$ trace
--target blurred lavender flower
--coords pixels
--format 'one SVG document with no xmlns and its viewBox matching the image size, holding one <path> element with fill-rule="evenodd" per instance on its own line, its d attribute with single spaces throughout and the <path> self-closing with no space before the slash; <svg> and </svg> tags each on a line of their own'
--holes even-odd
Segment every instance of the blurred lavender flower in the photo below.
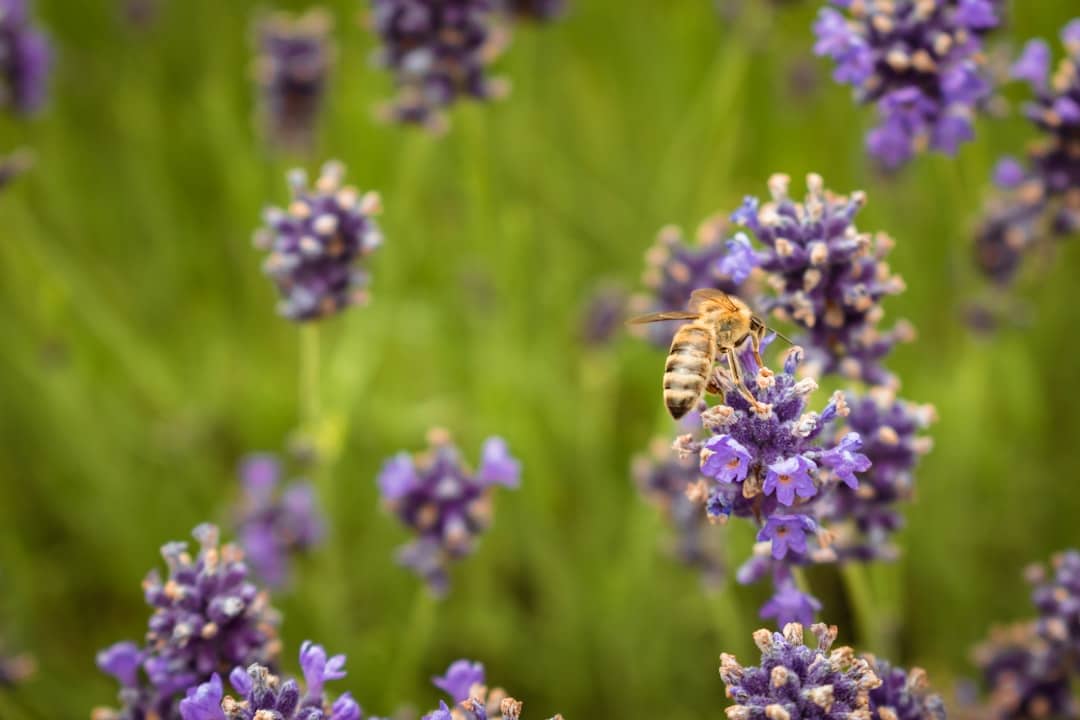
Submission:
<svg viewBox="0 0 1080 720">
<path fill-rule="evenodd" d="M 912 473 L 919 460 L 932 446 L 930 438 L 920 434 L 937 418 L 931 405 L 919 406 L 897 398 L 890 388 L 873 388 L 864 396 L 848 395 L 850 410 L 843 432 L 855 431 L 863 440 L 862 452 L 871 460 L 871 466 L 863 476 L 857 490 L 840 484 L 824 503 L 821 516 L 832 523 L 833 548 L 841 560 L 869 561 L 894 558 L 897 552 L 889 543 L 890 536 L 904 525 L 896 505 L 913 500 L 914 488 Z"/>
<path fill-rule="evenodd" d="M 1044 718 L 1080 718 L 1080 710 L 1072 696 L 1069 670 L 1059 649 L 1038 636 L 1034 623 L 1025 623 L 993 629 L 989 639 L 975 649 L 974 658 L 991 693 L 984 705 L 972 704 L 963 708 L 960 716 L 974 720 L 1034 720 Z"/>
<path fill-rule="evenodd" d="M 510 697 L 500 688 L 487 690 L 484 665 L 466 660 L 458 660 L 451 664 L 444 676 L 432 678 L 433 683 L 451 697 L 454 707 L 450 707 L 444 701 L 440 701 L 439 708 L 423 716 L 424 720 L 519 720 L 523 703 Z M 562 715 L 557 715 L 549 720 L 562 720 Z"/>
<path fill-rule="evenodd" d="M 716 534 L 712 532 L 701 504 L 690 499 L 686 490 L 702 478 L 698 460 L 693 457 L 680 457 L 673 452 L 669 442 L 660 440 L 653 442 L 650 454 L 634 457 L 632 474 L 642 494 L 658 507 L 675 532 L 675 555 L 685 564 L 701 571 L 704 580 L 708 586 L 718 586 L 722 580 L 724 573 L 723 553 L 715 540 Z"/>
<path fill-rule="evenodd" d="M 695 244 L 687 244 L 679 227 L 669 226 L 661 229 L 654 243 L 646 253 L 646 268 L 642 279 L 649 292 L 631 299 L 631 309 L 634 314 L 668 311 L 685 310 L 691 294 L 697 288 L 711 288 L 738 295 L 742 294 L 755 265 L 749 243 L 744 236 L 729 240 L 729 224 L 725 218 L 717 216 L 708 219 L 699 226 Z M 650 341 L 659 346 L 667 347 L 671 340 L 670 329 L 655 324 L 634 326 L 633 331 L 644 334 Z"/>
<path fill-rule="evenodd" d="M 95 710 L 94 720 L 142 720 L 149 717 L 176 718 L 178 703 L 186 690 L 206 681 L 215 673 L 254 662 L 269 663 L 277 656 L 276 613 L 269 605 L 267 596 L 248 580 L 248 569 L 239 550 L 231 545 L 218 546 L 218 528 L 204 524 L 192 531 L 201 548 L 195 558 L 190 555 L 186 543 L 170 542 L 161 549 L 168 568 L 168 578 L 164 582 L 156 569 L 150 572 L 143 584 L 146 601 L 153 608 L 144 645 L 121 641 L 97 654 L 97 666 L 120 681 L 121 710 Z"/>
<path fill-rule="evenodd" d="M 495 0 L 373 0 L 373 26 L 382 44 L 377 61 L 393 73 L 398 93 L 386 113 L 392 121 L 425 125 L 439 131 L 444 127 L 443 109 L 463 97 L 485 100 L 506 94 L 506 84 L 488 77 L 489 66 L 501 52 L 507 41 L 505 29 L 497 25 Z"/>
<path fill-rule="evenodd" d="M 849 412 L 843 394 L 836 392 L 821 413 L 805 412 L 808 396 L 818 388 L 812 378 L 795 379 L 803 352 L 797 347 L 788 352 L 780 375 L 756 364 L 752 354 L 744 349 L 741 359 L 747 373 L 745 388 L 756 400 L 752 406 L 725 372 L 717 378 L 723 394 L 723 404 L 711 407 L 700 416 L 707 440 L 699 440 L 692 434 L 681 435 L 675 442 L 676 451 L 683 457 L 699 457 L 702 476 L 687 489 L 690 499 L 703 504 L 710 519 L 723 522 L 732 515 L 754 521 L 758 528 L 756 553 L 737 573 L 739 583 L 753 583 L 771 574 L 777 593 L 762 610 L 781 624 L 821 608 L 815 599 L 796 589 L 791 573 L 792 566 L 837 560 L 820 523 L 830 495 L 840 483 L 854 490 L 860 486 L 855 474 L 867 472 L 871 461 L 859 451 L 862 442 L 857 432 L 849 432 L 834 442 L 826 431 Z"/>
<path fill-rule="evenodd" d="M 271 141 L 287 149 L 300 152 L 310 152 L 314 145 L 314 137 L 323 104 L 329 69 L 334 53 L 331 38 L 332 16 L 323 9 L 313 9 L 294 19 L 286 13 L 275 13 L 261 20 L 257 27 L 259 54 L 256 65 L 256 74 L 261 94 L 262 120 Z"/>
<path fill-rule="evenodd" d="M 27 149 L 19 149 L 12 152 L 6 156 L 0 157 L 0 191 L 9 184 L 17 177 L 29 169 L 33 163 L 33 153 Z"/>
<path fill-rule="evenodd" d="M 871 668 L 882 683 L 870 692 L 871 717 L 886 718 L 890 720 L 945 720 L 946 714 L 944 703 L 940 695 L 929 692 L 929 685 L 925 671 L 920 668 L 915 668 L 910 671 L 891 666 L 887 661 L 867 656 Z"/>
<path fill-rule="evenodd" d="M 535 21 L 547 21 L 555 19 L 564 14 L 566 10 L 566 0 L 505 0 L 507 8 L 514 16 L 524 19 Z"/>
<path fill-rule="evenodd" d="M 601 283 L 592 289 L 586 302 L 582 316 L 580 336 L 583 342 L 590 347 L 599 347 L 607 344 L 621 328 L 625 318 L 628 299 L 625 290 L 619 285 L 611 283 Z"/>
<path fill-rule="evenodd" d="M 1080 551 L 1068 550 L 1052 557 L 1052 575 L 1048 575 L 1041 566 L 1033 566 L 1028 569 L 1028 580 L 1034 584 L 1032 600 L 1039 614 L 1036 627 L 1039 635 L 1048 642 L 1061 647 L 1063 652 L 1073 664 L 1075 671 L 1080 672 Z"/>
<path fill-rule="evenodd" d="M 0 689 L 17 685 L 29 678 L 36 672 L 37 664 L 33 657 L 28 654 L 21 654 L 10 656 L 0 653 Z"/>
<path fill-rule="evenodd" d="M 257 576 L 270 587 L 277 588 L 286 585 L 289 575 L 289 559 L 292 554 L 305 552 L 321 542 L 324 534 L 324 522 L 317 506 L 314 487 L 308 481 L 297 481 L 285 487 L 281 486 L 282 470 L 279 462 L 272 454 L 256 454 L 246 458 L 239 469 L 244 495 L 238 512 L 237 533 L 249 564 Z"/>
<path fill-rule="evenodd" d="M 1023 253 L 1045 239 L 1065 237 L 1080 230 L 1080 129 L 1080 18 L 1066 24 L 1060 35 L 1068 55 L 1051 75 L 1051 47 L 1043 40 L 1031 40 L 1011 69 L 1012 78 L 1028 82 L 1035 98 L 1025 106 L 1025 113 L 1044 137 L 1029 150 L 1026 165 L 1011 157 L 1004 157 L 994 170 L 994 182 L 1004 192 L 992 201 L 976 236 L 976 260 L 983 273 L 1003 285 L 1014 277 Z"/>
<path fill-rule="evenodd" d="M 379 196 L 372 191 L 362 196 L 353 186 L 342 186 L 345 166 L 336 162 L 327 162 L 313 188 L 309 187 L 305 173 L 296 169 L 288 176 L 293 198 L 286 211 L 273 206 L 264 212 L 265 226 L 256 232 L 254 240 L 257 247 L 270 252 L 264 263 L 264 270 L 274 281 L 282 297 L 279 307 L 280 315 L 295 321 L 313 321 L 340 312 L 349 306 L 366 302 L 368 275 L 356 265 L 381 245 L 382 237 L 374 218 L 380 210 Z"/>
<path fill-rule="evenodd" d="M 186 698 L 179 703 L 181 720 L 361 720 L 363 715 L 360 707 L 348 692 L 342 694 L 332 704 L 323 692 L 324 682 L 345 678 L 345 655 L 328 658 L 322 646 L 307 641 L 301 646 L 300 661 L 306 687 L 306 692 L 295 679 L 283 679 L 273 674 L 265 665 L 253 664 L 246 669 L 237 666 L 230 674 L 228 680 L 240 698 L 225 697 L 222 681 L 216 672 L 210 680 L 188 691 Z"/>
<path fill-rule="evenodd" d="M 158 18 L 161 12 L 161 0 L 122 0 L 121 7 L 124 20 L 136 28 L 143 29 L 149 28 Z"/>
<path fill-rule="evenodd" d="M 492 509 L 492 492 L 495 486 L 517 488 L 520 477 L 520 463 L 511 456 L 505 442 L 497 437 L 486 439 L 479 468 L 474 471 L 467 467 L 446 431 L 434 430 L 429 435 L 429 450 L 414 457 L 403 451 L 385 463 L 377 480 L 384 504 L 419 537 L 399 549 L 398 561 L 421 576 L 436 594 L 443 595 L 448 589 L 447 567 L 450 561 L 467 556 L 473 551 L 476 539 L 490 524 Z"/>
<path fill-rule="evenodd" d="M 39 109 L 46 99 L 47 80 L 51 67 L 51 51 L 46 36 L 30 23 L 29 0 L 0 0 L 0 108 L 6 108 L 20 115 L 30 114 Z"/>
<path fill-rule="evenodd" d="M 882 299 L 904 291 L 903 279 L 892 273 L 884 258 L 893 247 L 893 241 L 882 232 L 873 237 L 857 230 L 854 219 L 866 202 L 865 192 L 854 192 L 850 197 L 836 195 L 825 189 L 822 178 L 814 173 L 807 176 L 808 197 L 799 204 L 788 195 L 789 177 L 778 173 L 769 179 L 771 202 L 763 204 L 755 197 L 747 197 L 731 221 L 749 229 L 766 248 L 759 252 L 748 249 L 729 264 L 738 275 L 745 278 L 755 266 L 767 271 L 775 296 L 761 301 L 774 315 L 797 324 L 804 331 L 799 341 L 807 348 L 808 356 L 822 374 L 835 373 L 873 385 L 895 385 L 895 380 L 882 366 L 882 361 L 897 343 L 911 339 L 915 331 L 903 320 L 887 331 L 878 327 L 883 317 Z"/>
<path fill-rule="evenodd" d="M 830 0 L 839 9 L 823 8 L 814 27 L 816 55 L 829 57 L 835 62 L 834 81 L 855 87 L 857 102 L 876 105 L 880 124 L 867 136 L 867 151 L 888 169 L 898 168 L 920 152 L 931 149 L 953 156 L 961 144 L 974 138 L 974 115 L 990 100 L 993 89 L 984 67 L 983 36 L 1000 26 L 1001 0 Z"/>
</svg>

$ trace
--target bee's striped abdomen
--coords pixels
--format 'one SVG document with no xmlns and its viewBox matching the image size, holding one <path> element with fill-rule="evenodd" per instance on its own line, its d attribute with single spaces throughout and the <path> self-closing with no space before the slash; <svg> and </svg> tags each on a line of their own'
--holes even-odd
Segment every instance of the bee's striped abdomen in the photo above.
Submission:
<svg viewBox="0 0 1080 720">
<path fill-rule="evenodd" d="M 665 404 L 673 418 L 678 419 L 693 409 L 705 392 L 708 375 L 712 367 L 715 353 L 715 335 L 709 327 L 694 323 L 682 325 L 675 335 L 666 364 L 663 382 Z"/>
</svg>

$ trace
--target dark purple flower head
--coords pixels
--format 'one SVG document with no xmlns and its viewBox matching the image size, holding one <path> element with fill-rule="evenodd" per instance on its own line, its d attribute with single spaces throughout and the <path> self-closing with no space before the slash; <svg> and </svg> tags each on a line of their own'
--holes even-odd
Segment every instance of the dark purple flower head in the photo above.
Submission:
<svg viewBox="0 0 1080 720">
<path fill-rule="evenodd" d="M 489 66 L 501 52 L 506 40 L 505 30 L 498 26 L 495 0 L 373 0 L 373 25 L 382 45 L 377 61 L 393 74 L 398 92 L 387 113 L 393 121 L 425 125 L 439 130 L 444 126 L 443 109 L 462 98 L 485 100 L 507 93 L 506 85 L 489 77 Z"/>
<path fill-rule="evenodd" d="M 849 394 L 847 401 L 850 410 L 843 432 L 854 431 L 862 440 L 861 451 L 872 465 L 861 475 L 858 488 L 840 484 L 824 503 L 821 516 L 830 522 L 833 536 L 832 549 L 843 559 L 869 560 L 894 558 L 896 551 L 889 543 L 891 535 L 903 526 L 898 505 L 911 501 L 914 493 L 913 471 L 920 459 L 931 447 L 930 438 L 921 433 L 936 419 L 934 408 L 928 405 L 919 406 L 897 398 L 891 389 L 876 387 L 864 395 Z"/>
<path fill-rule="evenodd" d="M 323 103 L 333 51 L 331 39 L 332 18 L 325 10 L 315 9 L 295 18 L 283 13 L 276 13 L 260 21 L 257 28 L 259 51 L 256 70 L 260 93 L 262 120 L 270 140 L 287 149 L 308 153 L 314 146 L 314 137 Z"/>
<path fill-rule="evenodd" d="M 306 552 L 321 542 L 324 532 L 324 522 L 317 505 L 314 486 L 306 481 L 296 481 L 282 488 L 281 467 L 277 457 L 267 454 L 255 454 L 245 459 L 240 468 L 240 475 L 244 493 L 238 513 L 237 532 L 248 562 L 258 577 L 270 587 L 280 587 L 286 584 L 289 576 L 289 558 L 293 554 Z"/>
<path fill-rule="evenodd" d="M 881 685 L 870 691 L 870 709 L 872 718 L 888 718 L 888 720 L 946 720 L 946 714 L 943 700 L 940 696 L 929 691 L 929 685 L 925 671 L 919 668 L 914 668 L 910 671 L 891 666 L 887 661 L 869 657 L 871 668 L 881 681 Z"/>
<path fill-rule="evenodd" d="M 386 461 L 378 477 L 379 488 L 385 505 L 419 537 L 399 550 L 398 561 L 421 575 L 438 595 L 448 590 L 447 564 L 452 560 L 467 556 L 472 552 L 476 539 L 490 524 L 492 509 L 492 491 L 497 486 L 517 488 L 520 477 L 520 463 L 510 455 L 505 441 L 497 437 L 488 438 L 483 446 L 480 466 L 474 471 L 465 464 L 459 451 L 445 431 L 435 430 L 429 434 L 429 450 L 414 457 L 404 452 Z"/>
<path fill-rule="evenodd" d="M 161 549 L 169 571 L 165 579 L 154 569 L 143 583 L 145 599 L 152 609 L 144 646 L 121 642 L 99 653 L 97 660 L 100 668 L 120 681 L 122 709 L 118 712 L 102 711 L 101 717 L 137 720 L 150 716 L 175 718 L 178 701 L 189 689 L 234 666 L 274 660 L 278 649 L 276 634 L 277 614 L 269 605 L 267 596 L 248 580 L 248 569 L 239 550 L 231 545 L 218 546 L 218 529 L 210 525 L 201 525 L 192 533 L 201 546 L 197 555 L 192 558 L 186 543 L 168 543 Z"/>
<path fill-rule="evenodd" d="M 313 188 L 309 187 L 305 173 L 295 169 L 288 178 L 293 197 L 287 209 L 272 207 L 264 212 L 265 226 L 255 234 L 255 245 L 269 253 L 264 262 L 264 270 L 274 281 L 282 298 L 278 308 L 281 315 L 295 321 L 311 321 L 335 314 L 352 305 L 366 303 L 368 276 L 357 264 L 381 245 L 382 237 L 374 218 L 379 213 L 380 203 L 377 193 L 360 194 L 353 186 L 342 186 L 345 169 L 339 162 L 327 162 Z"/>
<path fill-rule="evenodd" d="M 834 80 L 855 87 L 857 101 L 876 106 L 880 122 L 867 137 L 867 151 L 887 168 L 894 169 L 906 163 L 913 155 L 930 149 L 953 155 L 962 143 L 972 140 L 974 115 L 988 102 L 993 91 L 983 57 L 983 36 L 999 26 L 1002 9 L 998 0 L 831 0 L 839 9 L 823 8 L 813 29 L 817 37 L 815 54 L 828 57 L 835 63 Z"/>
<path fill-rule="evenodd" d="M 768 272 L 773 296 L 763 300 L 766 310 L 797 325 L 804 331 L 800 341 L 807 349 L 809 358 L 824 373 L 837 373 L 872 384 L 891 384 L 895 381 L 880 364 L 896 343 L 909 339 L 914 332 L 902 321 L 889 331 L 878 328 L 883 315 L 881 300 L 904 291 L 903 279 L 892 273 L 885 259 L 894 242 L 882 232 L 874 236 L 860 232 L 854 221 L 867 199 L 861 190 L 849 196 L 836 195 L 825 189 L 822 177 L 812 174 L 807 177 L 808 194 L 803 202 L 796 202 L 788 193 L 789 177 L 778 174 L 769 179 L 770 201 L 763 204 L 755 197 L 746 197 L 741 208 L 732 215 L 732 221 L 749 229 L 766 248 L 761 252 L 745 252 L 743 274 L 756 265 Z"/>
<path fill-rule="evenodd" d="M 830 651 L 837 634 L 836 628 L 817 623 L 810 628 L 817 641 L 811 646 L 804 645 L 803 625 L 792 623 L 785 626 L 782 634 L 762 629 L 754 633 L 754 639 L 762 654 L 760 665 L 743 668 L 730 653 L 721 655 L 720 675 L 734 704 L 725 711 L 729 720 L 847 720 L 854 718 L 872 718 L 870 692 L 882 684 L 869 661 L 859 657 L 849 648 L 845 647 Z"/>
<path fill-rule="evenodd" d="M 646 253 L 646 267 L 642 279 L 647 289 L 647 293 L 632 298 L 631 310 L 638 314 L 667 311 L 685 310 L 692 292 L 701 288 L 714 288 L 730 294 L 741 295 L 756 263 L 748 240 L 743 235 L 729 240 L 729 224 L 725 218 L 718 216 L 707 220 L 698 228 L 695 244 L 687 243 L 679 227 L 668 226 L 660 230 L 656 240 Z M 671 329 L 656 325 L 638 325 L 634 330 L 643 333 L 655 344 L 666 347 L 671 341 Z"/>
<path fill-rule="evenodd" d="M 1060 648 L 1039 636 L 1033 623 L 1025 623 L 992 629 L 989 640 L 976 648 L 974 655 L 990 693 L 985 705 L 965 709 L 973 720 L 1033 720 L 1037 718 L 1080 718 L 1080 710 L 1072 696 L 1069 668 Z"/>
<path fill-rule="evenodd" d="M 0 107 L 19 114 L 29 114 L 39 109 L 45 101 L 48 77 L 51 67 L 51 50 L 46 36 L 31 24 L 28 0 L 0 0 Z"/>
<path fill-rule="evenodd" d="M 1011 69 L 1012 77 L 1029 83 L 1034 97 L 1025 107 L 1025 113 L 1043 137 L 1029 148 L 1026 165 L 1013 158 L 1004 157 L 995 170 L 994 181 L 1003 192 L 992 201 L 976 236 L 976 261 L 986 275 L 1002 284 L 1012 279 L 1024 253 L 1039 242 L 1076 233 L 1080 228 L 1080 77 L 1080 18 L 1067 24 L 1060 34 L 1068 56 L 1051 73 L 1051 49 L 1045 41 L 1035 40 L 1029 43 Z"/>
<path fill-rule="evenodd" d="M 1052 557 L 1052 574 L 1048 575 L 1043 568 L 1036 566 L 1029 568 L 1028 576 L 1034 585 L 1032 600 L 1039 614 L 1037 629 L 1040 636 L 1050 643 L 1062 646 L 1064 650 L 1076 663 L 1076 669 L 1080 673 L 1080 551 L 1068 550 Z"/>
<path fill-rule="evenodd" d="M 682 562 L 701 571 L 707 585 L 717 585 L 724 576 L 724 555 L 716 534 L 708 521 L 700 503 L 688 497 L 687 490 L 702 478 L 697 457 L 680 457 L 673 452 L 669 441 L 655 441 L 649 454 L 635 457 L 632 472 L 639 489 L 662 513 L 673 528 L 675 535 L 675 555 Z"/>
<path fill-rule="evenodd" d="M 278 678 L 264 665 L 252 664 L 246 670 L 238 666 L 229 674 L 230 682 L 239 697 L 225 697 L 221 678 L 216 674 L 208 681 L 189 690 L 179 707 L 181 720 L 362 720 L 362 710 L 349 693 L 342 694 L 332 704 L 324 697 L 323 686 L 324 681 L 342 679 L 345 675 L 343 654 L 327 659 L 325 649 L 308 641 L 303 644 L 300 657 L 306 686 L 306 692 L 296 680 Z"/>
<path fill-rule="evenodd" d="M 566 12 L 566 0 L 505 0 L 507 8 L 515 17 L 533 21 L 548 21 L 558 18 Z"/>
</svg>

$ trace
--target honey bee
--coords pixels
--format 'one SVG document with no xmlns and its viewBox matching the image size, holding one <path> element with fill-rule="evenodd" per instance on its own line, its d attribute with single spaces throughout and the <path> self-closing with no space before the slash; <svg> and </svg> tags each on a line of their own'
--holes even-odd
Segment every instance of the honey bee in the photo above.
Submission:
<svg viewBox="0 0 1080 720">
<path fill-rule="evenodd" d="M 760 354 L 761 340 L 769 330 L 763 320 L 756 316 L 744 301 L 718 290 L 705 288 L 695 290 L 691 295 L 687 311 L 660 312 L 640 316 L 629 320 L 632 325 L 670 320 L 690 320 L 675 333 L 666 362 L 663 380 L 663 394 L 666 407 L 673 418 L 678 420 L 695 408 L 708 388 L 712 387 L 712 371 L 718 355 L 725 357 L 733 383 L 753 407 L 758 407 L 759 403 L 744 385 L 742 369 L 735 350 L 749 339 L 755 360 L 760 368 L 765 366 Z"/>
</svg>

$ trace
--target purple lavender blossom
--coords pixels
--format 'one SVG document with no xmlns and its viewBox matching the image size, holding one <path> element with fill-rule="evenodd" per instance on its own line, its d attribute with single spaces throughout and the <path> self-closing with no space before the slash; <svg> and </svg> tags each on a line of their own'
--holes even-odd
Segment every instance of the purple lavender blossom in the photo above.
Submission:
<svg viewBox="0 0 1080 720">
<path fill-rule="evenodd" d="M 871 690 L 870 695 L 871 717 L 890 718 L 890 720 L 945 720 L 946 716 L 944 704 L 940 695 L 929 692 L 929 685 L 925 671 L 919 668 L 908 671 L 890 665 L 887 661 L 868 657 L 872 669 L 881 681 L 879 686 Z"/>
<path fill-rule="evenodd" d="M 480 467 L 473 472 L 464 464 L 459 451 L 445 431 L 433 430 L 429 435 L 429 450 L 415 456 L 402 452 L 386 462 L 377 480 L 384 504 L 419 537 L 399 549 L 398 562 L 421 575 L 435 594 L 444 594 L 448 588 L 447 566 L 453 560 L 462 558 L 472 553 L 477 538 L 490 524 L 492 512 L 492 492 L 497 485 L 516 489 L 520 478 L 520 463 L 510 455 L 504 440 L 493 436 L 484 442 Z"/>
<path fill-rule="evenodd" d="M 849 394 L 847 400 L 850 411 L 843 432 L 854 431 L 862 440 L 861 451 L 871 463 L 856 489 L 840 484 L 825 502 L 821 517 L 831 523 L 832 547 L 841 559 L 866 561 L 895 558 L 897 551 L 889 542 L 891 535 L 903 527 L 903 519 L 898 510 L 898 504 L 912 500 L 914 493 L 913 471 L 920 459 L 932 446 L 930 439 L 921 433 L 937 418 L 931 405 L 916 405 L 897 398 L 891 389 L 875 388 L 861 396 Z"/>
<path fill-rule="evenodd" d="M 1068 55 L 1051 75 L 1051 49 L 1044 40 L 1031 40 L 1011 69 L 1012 77 L 1030 84 L 1034 99 L 1025 106 L 1025 114 L 1044 137 L 1030 147 L 1025 164 L 1014 158 L 1004 157 L 995 169 L 994 182 L 1002 192 L 991 202 L 976 236 L 976 262 L 985 275 L 1001 284 L 1006 284 L 1014 277 L 1023 255 L 1037 244 L 1055 238 L 1063 238 L 1080 230 L 1080 156 L 1076 151 L 1080 138 L 1080 18 L 1063 27 L 1061 38 Z"/>
<path fill-rule="evenodd" d="M 707 586 L 719 586 L 725 567 L 722 549 L 701 505 L 687 496 L 687 490 L 702 478 L 698 461 L 695 457 L 680 457 L 673 453 L 670 442 L 658 440 L 653 443 L 650 454 L 634 457 L 632 474 L 640 490 L 661 512 L 675 532 L 675 556 L 685 565 L 699 569 Z"/>
<path fill-rule="evenodd" d="M 31 24 L 28 0 L 0 0 L 0 107 L 21 115 L 31 114 L 40 108 L 45 101 L 48 77 L 51 67 L 51 51 L 46 36 Z"/>
<path fill-rule="evenodd" d="M 449 695 L 455 704 L 452 709 L 445 701 L 440 701 L 438 709 L 424 715 L 423 720 L 519 720 L 523 704 L 507 695 L 501 688 L 495 688 L 489 691 L 485 684 L 486 680 L 483 665 L 465 660 L 458 660 L 451 664 L 444 676 L 431 678 L 434 684 Z M 562 715 L 557 715 L 549 720 L 562 720 Z"/>
<path fill-rule="evenodd" d="M 742 667 L 731 654 L 721 655 L 720 675 L 727 688 L 727 695 L 736 703 L 725 711 L 729 720 L 843 720 L 859 717 L 873 718 L 870 692 L 882 684 L 868 660 L 857 657 L 851 649 L 846 647 L 830 652 L 838 630 L 818 623 L 810 628 L 817 641 L 813 646 L 804 645 L 803 625 L 793 623 L 785 626 L 782 634 L 763 629 L 754 632 L 754 640 L 762 654 L 759 666 Z"/>
<path fill-rule="evenodd" d="M 590 347 L 601 347 L 608 344 L 622 327 L 626 316 L 628 298 L 625 291 L 621 286 L 611 283 L 602 283 L 592 289 L 584 306 L 579 334 L 583 342 Z"/>
<path fill-rule="evenodd" d="M 249 564 L 257 576 L 270 587 L 278 588 L 288 584 L 290 555 L 306 552 L 321 543 L 324 533 L 324 522 L 317 505 L 314 485 L 302 479 L 283 487 L 281 465 L 275 456 L 267 454 L 254 454 L 245 459 L 240 468 L 240 474 L 244 495 L 238 513 L 237 532 Z"/>
<path fill-rule="evenodd" d="M 763 299 L 764 309 L 804 330 L 800 341 L 807 349 L 809 359 L 825 374 L 837 373 L 873 385 L 895 384 L 895 380 L 882 366 L 882 361 L 897 343 L 911 339 L 914 331 L 903 321 L 888 331 L 878 328 L 883 316 L 882 299 L 904 291 L 903 279 L 892 273 L 885 259 L 894 242 L 882 232 L 873 237 L 858 230 L 854 218 L 867 201 L 862 191 L 840 197 L 825 189 L 823 179 L 814 173 L 807 177 L 808 196 L 802 204 L 788 196 L 789 176 L 776 174 L 768 182 L 772 202 L 762 203 L 755 197 L 747 197 L 731 221 L 752 231 L 765 250 L 759 252 L 743 251 L 739 273 L 746 277 L 756 266 L 767 272 L 775 296 Z"/>
<path fill-rule="evenodd" d="M 116 678 L 121 686 L 121 710 L 98 710 L 97 720 L 139 720 L 147 717 L 176 718 L 179 701 L 190 688 L 208 681 L 213 674 L 254 662 L 272 662 L 277 654 L 276 613 L 269 605 L 267 595 L 247 580 L 248 570 L 238 549 L 231 545 L 218 546 L 218 528 L 203 524 L 192 532 L 201 548 L 193 559 L 185 542 L 168 543 L 161 549 L 169 571 L 164 581 L 156 570 L 150 572 L 143 584 L 146 601 L 153 609 L 143 646 L 124 641 L 99 652 L 97 660 L 99 668 Z"/>
<path fill-rule="evenodd" d="M 518 18 L 533 21 L 550 21 L 563 15 L 566 10 L 566 0 L 505 0 L 508 11 Z"/>
<path fill-rule="evenodd" d="M 1076 671 L 1080 673 L 1080 551 L 1068 550 L 1052 557 L 1052 575 L 1048 575 L 1040 566 L 1034 566 L 1028 569 L 1028 578 L 1035 586 L 1032 596 L 1033 603 L 1038 611 L 1037 633 L 1048 642 L 1060 646 L 1073 661 Z"/>
<path fill-rule="evenodd" d="M 269 252 L 263 269 L 274 281 L 282 298 L 279 307 L 280 315 L 295 321 L 313 321 L 341 312 L 349 306 L 366 302 L 367 273 L 358 267 L 358 263 L 381 245 L 382 237 L 374 218 L 381 208 L 378 194 L 370 192 L 362 196 L 353 186 L 342 186 L 345 167 L 337 162 L 327 162 L 314 186 L 309 188 L 305 172 L 296 169 L 288 176 L 293 198 L 286 210 L 272 207 L 264 212 L 265 227 L 255 233 L 255 246 Z"/>
<path fill-rule="evenodd" d="M 33 657 L 28 654 L 20 654 L 7 656 L 0 652 L 0 689 L 14 686 L 23 682 L 34 674 L 36 670 L 36 662 Z"/>
<path fill-rule="evenodd" d="M 660 231 L 654 243 L 646 253 L 646 268 L 642 280 L 648 291 L 631 299 L 631 310 L 636 314 L 684 310 L 694 289 L 711 288 L 738 295 L 744 290 L 754 267 L 753 252 L 745 238 L 729 239 L 729 224 L 725 218 L 718 216 L 708 219 L 699 226 L 694 244 L 687 244 L 680 229 L 674 226 L 667 226 Z M 671 330 L 657 325 L 638 325 L 633 328 L 634 332 L 643 333 L 652 343 L 666 348 L 671 340 Z"/>
<path fill-rule="evenodd" d="M 486 100 L 506 94 L 507 85 L 489 77 L 489 67 L 505 46 L 506 33 L 497 23 L 495 0 L 373 0 L 373 25 L 382 45 L 377 61 L 393 73 L 398 92 L 387 111 L 389 118 L 397 122 L 424 125 L 439 131 L 445 125 L 443 110 L 461 98 Z"/>
<path fill-rule="evenodd" d="M 823 8 L 814 26 L 816 55 L 829 57 L 835 64 L 834 81 L 854 86 L 857 102 L 876 105 L 880 123 L 867 136 L 867 151 L 888 169 L 897 169 L 916 154 L 931 149 L 953 156 L 961 144 L 974 138 L 973 117 L 985 106 L 993 91 L 983 60 L 983 37 L 1000 25 L 1001 0 L 831 0 L 839 9 Z"/>
<path fill-rule="evenodd" d="M 334 51 L 330 36 L 333 18 L 324 10 L 315 8 L 296 18 L 284 13 L 276 13 L 260 21 L 257 28 L 259 51 L 256 67 L 256 74 L 261 94 L 262 120 L 270 140 L 280 146 L 293 151 L 310 152 L 314 145 L 314 137 L 323 103 L 330 66 Z"/>
<path fill-rule="evenodd" d="M 1072 696 L 1069 668 L 1059 648 L 1040 638 L 1033 623 L 1022 623 L 993 630 L 988 641 L 977 647 L 974 656 L 990 692 L 985 704 L 964 708 L 963 717 L 973 720 L 1023 720 L 1039 718 L 1080 718 L 1080 710 Z"/>
<path fill-rule="evenodd" d="M 780 572 L 782 579 L 778 580 L 774 579 L 775 592 L 768 602 L 761 608 L 760 615 L 763 619 L 773 619 L 778 627 L 783 627 L 790 623 L 797 623 L 805 625 L 811 624 L 817 613 L 821 611 L 822 605 L 817 599 L 799 589 L 792 578 L 786 573 Z"/>
<path fill-rule="evenodd" d="M 327 660 L 325 649 L 308 641 L 302 645 L 300 659 L 306 686 L 306 692 L 295 679 L 282 679 L 272 674 L 269 668 L 259 664 L 252 664 L 246 670 L 241 667 L 234 668 L 229 676 L 230 683 L 240 698 L 225 697 L 222 681 L 216 673 L 206 682 L 189 690 L 185 699 L 180 702 L 179 711 L 182 720 L 300 720 L 362 720 L 362 710 L 348 692 L 342 694 L 332 703 L 324 696 L 323 685 L 327 681 L 345 678 L 343 654 Z"/>
</svg>

